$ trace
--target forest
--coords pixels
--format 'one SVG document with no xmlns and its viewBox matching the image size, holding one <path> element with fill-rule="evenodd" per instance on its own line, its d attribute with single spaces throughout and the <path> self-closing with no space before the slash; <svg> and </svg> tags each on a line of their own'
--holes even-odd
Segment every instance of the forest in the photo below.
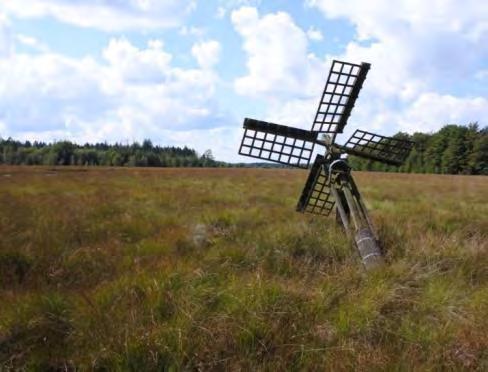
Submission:
<svg viewBox="0 0 488 372">
<path fill-rule="evenodd" d="M 413 140 L 415 144 L 406 161 L 401 167 L 392 166 L 355 157 L 350 157 L 350 163 L 353 169 L 360 170 L 386 171 L 395 172 L 418 173 L 455 174 L 480 175 L 488 175 L 488 127 L 480 128 L 477 123 L 472 123 L 466 126 L 456 125 L 447 125 L 434 133 L 415 133 L 411 135 L 404 133 L 398 133 L 393 137 Z"/>
<path fill-rule="evenodd" d="M 51 166 L 62 165 L 95 166 L 165 167 L 216 167 L 225 165 L 225 163 L 216 161 L 209 149 L 199 156 L 196 151 L 187 147 L 160 146 L 152 144 L 150 140 L 146 139 L 141 144 L 137 142 L 130 144 L 112 144 L 103 143 L 78 145 L 68 141 L 61 141 L 49 144 L 43 142 L 17 141 L 10 138 L 6 140 L 0 140 L 0 164 L 13 165 L 47 165 Z"/>
<path fill-rule="evenodd" d="M 13 165 L 46 165 L 113 166 L 172 167 L 275 167 L 270 163 L 232 164 L 215 160 L 210 149 L 200 155 L 194 150 L 187 147 L 163 147 L 154 145 L 148 138 L 141 143 L 136 142 L 129 144 L 111 144 L 103 143 L 79 145 L 68 141 L 61 141 L 48 144 L 43 142 L 17 141 L 10 138 L 5 140 L 0 138 L 0 164 Z M 458 125 L 447 125 L 433 133 L 415 133 L 411 135 L 404 133 L 398 133 L 393 137 L 409 139 L 416 143 L 404 165 L 400 167 L 391 166 L 351 156 L 350 163 L 354 170 L 421 173 L 488 175 L 488 127 L 481 128 L 476 122 L 466 126 Z"/>
</svg>

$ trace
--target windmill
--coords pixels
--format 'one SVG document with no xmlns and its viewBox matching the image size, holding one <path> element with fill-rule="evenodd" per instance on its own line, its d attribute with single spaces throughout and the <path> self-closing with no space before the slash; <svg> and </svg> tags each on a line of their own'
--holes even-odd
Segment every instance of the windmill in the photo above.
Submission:
<svg viewBox="0 0 488 372">
<path fill-rule="evenodd" d="M 403 164 L 414 143 L 407 140 L 380 135 L 357 129 L 343 146 L 335 143 L 337 134 L 342 133 L 356 101 L 370 67 L 368 63 L 355 64 L 334 60 L 310 131 L 248 118 L 243 121 L 244 133 L 238 154 L 300 168 L 311 169 L 296 208 L 296 211 L 328 216 L 336 206 L 336 218 L 343 226 L 346 232 L 357 248 L 365 268 L 370 269 L 382 264 L 383 259 L 373 227 L 365 206 L 352 175 L 347 159 L 348 154 L 397 166 Z M 323 147 L 323 154 L 316 154 L 316 147 Z M 315 158 L 312 163 L 312 158 L 315 153 Z"/>
</svg>

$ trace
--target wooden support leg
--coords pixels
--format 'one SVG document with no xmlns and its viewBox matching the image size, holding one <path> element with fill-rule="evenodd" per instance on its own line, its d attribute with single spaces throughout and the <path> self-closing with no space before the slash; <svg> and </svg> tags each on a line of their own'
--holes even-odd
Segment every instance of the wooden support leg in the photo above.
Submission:
<svg viewBox="0 0 488 372">
<path fill-rule="evenodd" d="M 347 207 L 347 203 L 343 194 L 341 190 L 339 190 L 332 186 L 331 191 L 331 192 L 333 196 L 336 201 L 336 208 L 343 226 L 348 236 L 351 237 L 351 233 L 349 223 L 349 211 Z"/>
<path fill-rule="evenodd" d="M 350 176 L 349 181 L 351 185 L 353 194 L 355 195 L 357 200 L 363 216 L 368 225 L 376 240 L 378 240 L 378 237 L 375 231 L 366 207 L 361 196 L 352 176 L 351 178 Z"/>
<path fill-rule="evenodd" d="M 354 230 L 357 231 L 361 228 L 362 223 L 361 222 L 361 216 L 359 212 L 358 208 L 355 202 L 354 198 L 348 185 L 343 186 L 343 192 L 349 208 L 350 216 Z"/>
</svg>

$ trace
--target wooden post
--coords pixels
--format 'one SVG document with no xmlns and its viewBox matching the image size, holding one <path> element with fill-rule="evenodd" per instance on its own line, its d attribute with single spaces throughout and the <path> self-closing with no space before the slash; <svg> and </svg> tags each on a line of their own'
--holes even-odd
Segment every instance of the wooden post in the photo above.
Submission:
<svg viewBox="0 0 488 372">
<path fill-rule="evenodd" d="M 354 227 L 354 231 L 356 231 L 360 229 L 362 224 L 361 221 L 361 217 L 359 211 L 355 202 L 352 194 L 347 184 L 346 183 L 343 187 L 343 192 L 347 202 L 349 208 L 350 214 L 350 218 Z"/>
<path fill-rule="evenodd" d="M 336 202 L 336 207 L 338 211 L 343 225 L 347 235 L 351 238 L 351 234 L 348 215 L 344 207 L 343 200 L 343 199 L 340 194 L 340 190 L 339 192 L 335 187 L 331 187 L 331 192 Z"/>
<path fill-rule="evenodd" d="M 349 181 L 351 185 L 353 192 L 354 195 L 356 195 L 356 199 L 358 202 L 359 206 L 366 221 L 368 225 L 376 240 L 378 240 L 378 237 L 374 229 L 366 207 L 361 196 L 357 187 L 352 177 L 349 177 Z"/>
</svg>

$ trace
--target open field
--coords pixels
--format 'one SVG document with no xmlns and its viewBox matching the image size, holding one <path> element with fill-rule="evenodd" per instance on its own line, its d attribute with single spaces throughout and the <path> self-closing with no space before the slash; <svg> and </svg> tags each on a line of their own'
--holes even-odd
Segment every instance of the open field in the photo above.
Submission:
<svg viewBox="0 0 488 372">
<path fill-rule="evenodd" d="M 32 369 L 108 369 L 131 370 L 181 369 L 286 370 L 317 369 L 335 370 L 446 369 L 488 369 L 488 177 L 355 173 L 356 181 L 366 201 L 387 255 L 388 266 L 366 276 L 355 253 L 332 218 L 299 215 L 294 209 L 307 173 L 299 170 L 211 169 L 108 169 L 4 167 L 0 169 L 0 369 L 23 366 Z"/>
</svg>

